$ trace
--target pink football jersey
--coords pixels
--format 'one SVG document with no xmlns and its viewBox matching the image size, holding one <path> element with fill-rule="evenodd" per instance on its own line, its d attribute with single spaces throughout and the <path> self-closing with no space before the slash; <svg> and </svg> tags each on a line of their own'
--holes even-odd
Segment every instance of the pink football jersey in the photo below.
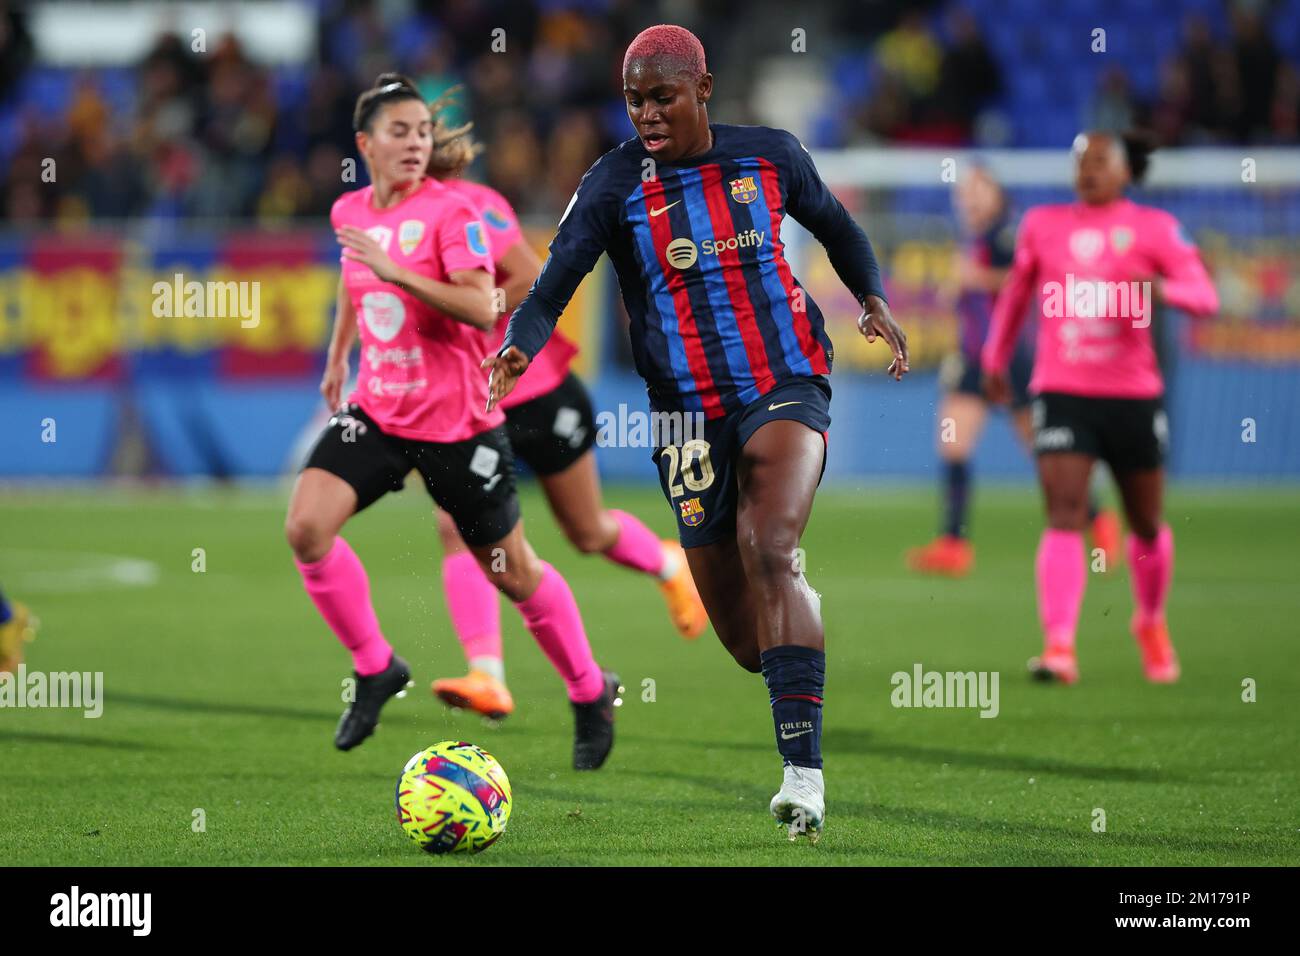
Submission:
<svg viewBox="0 0 1300 956">
<path fill-rule="evenodd" d="M 504 422 L 499 409 L 486 414 L 487 374 L 479 366 L 492 349 L 484 332 L 431 308 L 403 289 L 379 280 L 369 267 L 341 256 L 343 281 L 356 313 L 361 349 L 358 382 L 350 401 L 358 402 L 383 431 L 406 438 L 443 443 L 462 441 Z M 357 226 L 376 239 L 395 262 L 436 281 L 447 282 L 451 272 L 481 268 L 494 277 L 490 244 L 478 211 L 459 194 L 430 178 L 409 196 L 388 209 L 372 208 L 372 186 L 341 195 L 330 212 L 333 226 Z"/>
<path fill-rule="evenodd" d="M 567 377 L 572 360 L 579 350 L 575 344 L 557 330 L 531 363 L 510 394 L 500 404 L 501 408 L 508 410 L 547 393 L 559 386 Z M 461 179 L 445 180 L 446 185 L 464 195 L 479 211 L 485 224 L 500 282 L 500 259 L 516 243 L 524 241 L 515 212 L 505 197 L 491 187 Z M 501 348 L 510 316 L 503 316 L 490 336 L 493 355 Z"/>
<path fill-rule="evenodd" d="M 1039 324 L 1031 391 L 1105 397 L 1152 398 L 1163 395 L 1164 385 L 1157 363 L 1150 330 L 1152 308 L 1150 279 L 1161 276 L 1165 302 L 1195 315 L 1208 315 L 1218 310 L 1218 296 L 1194 245 L 1183 234 L 1177 220 L 1167 212 L 1123 199 L 1100 207 L 1077 203 L 1030 208 L 1021 222 L 1013 265 L 996 303 L 990 330 L 980 361 L 986 372 L 1006 370 L 1031 296 L 1038 296 Z"/>
</svg>

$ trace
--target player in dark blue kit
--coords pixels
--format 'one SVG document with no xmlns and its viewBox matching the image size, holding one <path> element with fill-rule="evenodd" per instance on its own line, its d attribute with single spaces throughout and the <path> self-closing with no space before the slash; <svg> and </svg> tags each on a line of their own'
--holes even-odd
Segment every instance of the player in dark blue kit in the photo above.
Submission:
<svg viewBox="0 0 1300 956">
<path fill-rule="evenodd" d="M 974 564 L 974 548 L 969 539 L 967 518 L 971 484 L 971 464 L 989 409 L 981 388 L 980 352 L 987 336 L 994 302 L 1015 256 L 1015 226 L 1004 190 L 987 170 L 973 165 L 958 179 L 952 198 L 964 241 L 955 261 L 958 292 L 955 303 L 959 335 L 958 349 L 945 358 L 938 374 L 943 395 L 938 412 L 943 509 L 939 536 L 925 546 L 911 549 L 905 558 L 913 571 L 957 577 L 968 575 Z M 1010 410 L 1013 425 L 1026 451 L 1032 448 L 1031 395 L 1027 392 L 1034 359 L 1028 335 L 1022 335 L 1009 366 Z M 1120 525 L 1114 512 L 1098 510 L 1095 492 L 1088 503 L 1094 544 L 1105 552 L 1107 569 L 1120 558 Z"/>
<path fill-rule="evenodd" d="M 785 777 L 770 809 L 794 840 L 801 832 L 817 840 L 825 812 L 820 746 L 825 660 L 819 598 L 805 580 L 796 552 L 824 468 L 832 353 L 819 308 L 791 275 L 780 236 L 781 221 L 788 212 L 826 246 L 833 267 L 864 308 L 858 326 L 869 342 L 881 337 L 893 350 L 889 372 L 898 380 L 908 369 L 907 339 L 891 317 L 869 240 L 821 180 L 806 149 L 787 131 L 709 124 L 707 108 L 713 85 L 698 38 L 679 26 L 657 26 L 637 35 L 624 59 L 626 109 L 638 135 L 605 155 L 587 172 L 563 217 L 543 271 L 513 316 L 500 354 L 483 362 L 491 371 L 491 403 L 505 396 L 549 337 L 562 310 L 602 252 L 611 257 L 631 321 L 633 353 L 655 412 L 699 413 L 704 419 L 703 435 L 677 435 L 653 453 L 697 586 L 721 642 L 745 670 L 764 673 Z"/>
</svg>

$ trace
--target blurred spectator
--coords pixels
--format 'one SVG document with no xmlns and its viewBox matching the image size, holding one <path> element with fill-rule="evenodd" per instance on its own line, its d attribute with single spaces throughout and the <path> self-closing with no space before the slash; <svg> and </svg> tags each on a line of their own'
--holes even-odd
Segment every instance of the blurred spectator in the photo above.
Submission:
<svg viewBox="0 0 1300 956">
<path fill-rule="evenodd" d="M 325 64 L 311 74 L 304 103 L 299 104 L 287 117 L 288 122 L 301 130 L 302 151 L 310 151 L 323 144 L 351 153 L 353 149 L 354 133 L 352 126 L 352 114 L 355 103 L 355 94 L 345 74 L 334 65 Z"/>
<path fill-rule="evenodd" d="M 1300 142 L 1300 70 L 1290 63 L 1280 62 L 1270 114 L 1270 127 L 1273 140 L 1279 144 Z"/>
<path fill-rule="evenodd" d="M 933 93 L 938 84 L 943 53 L 938 41 L 929 29 L 922 11 L 910 9 L 905 11 L 898 25 L 880 38 L 874 48 L 875 56 L 883 69 L 901 80 L 910 95 L 920 100 Z"/>
<path fill-rule="evenodd" d="M 280 155 L 273 159 L 266 175 L 266 185 L 257 201 L 256 213 L 259 220 L 265 224 L 270 224 L 300 215 L 307 209 L 310 201 L 310 185 L 299 164 L 292 156 Z"/>
<path fill-rule="evenodd" d="M 576 189 L 580 180 L 590 166 L 593 158 L 603 152 L 598 120 L 590 113 L 574 111 L 565 115 L 552 131 L 546 152 L 546 193 L 542 198 L 544 207 L 563 209 Z"/>
<path fill-rule="evenodd" d="M 1172 57 L 1165 60 L 1161 66 L 1157 99 L 1152 109 L 1150 123 L 1153 131 L 1161 143 L 1174 143 L 1184 141 L 1188 136 L 1188 131 L 1197 119 L 1197 104 L 1192 91 L 1191 71 L 1186 60 L 1181 57 Z"/>
<path fill-rule="evenodd" d="M 448 40 L 444 37 L 440 40 L 428 42 L 422 47 L 414 63 L 411 74 L 426 101 L 435 101 L 450 89 L 462 85 L 462 79 L 455 70 Z M 454 103 L 447 109 L 447 120 L 450 125 L 457 126 L 466 122 L 468 118 L 459 103 Z"/>
<path fill-rule="evenodd" d="M 529 116 L 522 111 L 501 113 L 485 131 L 487 179 L 506 197 L 521 215 L 548 209 L 543 202 L 543 182 L 541 174 L 546 166 L 543 151 Z"/>
<path fill-rule="evenodd" d="M 979 29 L 976 19 L 967 11 L 956 7 L 949 15 L 948 22 L 951 42 L 943 54 L 935 106 L 938 115 L 961 126 L 964 139 L 968 139 L 977 114 L 1002 90 L 1001 72 Z"/>
<path fill-rule="evenodd" d="M 1189 17 L 1184 25 L 1184 40 L 1181 58 L 1185 68 L 1191 110 L 1190 123 L 1201 130 L 1208 132 L 1216 128 L 1217 122 L 1216 95 L 1214 73 L 1214 60 L 1216 52 L 1209 23 L 1204 16 L 1197 14 Z"/>
<path fill-rule="evenodd" d="M 1232 13 L 1233 48 L 1240 85 L 1242 107 L 1237 128 L 1233 131 L 1239 139 L 1247 140 L 1268 130 L 1280 58 L 1263 20 L 1255 8 L 1247 5 L 1238 5 Z"/>
<path fill-rule="evenodd" d="M 1131 94 L 1129 79 L 1123 68 L 1113 67 L 1103 73 L 1098 92 L 1090 108 L 1087 125 L 1091 128 L 1105 130 L 1126 130 L 1137 124 L 1138 112 Z"/>
<path fill-rule="evenodd" d="M 148 195 L 141 177 L 139 157 L 131 151 L 125 138 L 107 126 L 83 142 L 85 171 L 78 184 L 78 193 L 89 215 L 101 219 L 124 219 L 136 213 L 144 204 Z"/>
<path fill-rule="evenodd" d="M 33 53 L 32 41 L 27 28 L 25 13 L 16 5 L 0 0 L 0 105 L 7 101 L 30 64 Z"/>
<path fill-rule="evenodd" d="M 857 125 L 875 140 L 897 139 L 907 125 L 910 115 L 910 97 L 902 79 L 890 72 L 877 75 L 872 93 L 858 116 Z"/>
</svg>

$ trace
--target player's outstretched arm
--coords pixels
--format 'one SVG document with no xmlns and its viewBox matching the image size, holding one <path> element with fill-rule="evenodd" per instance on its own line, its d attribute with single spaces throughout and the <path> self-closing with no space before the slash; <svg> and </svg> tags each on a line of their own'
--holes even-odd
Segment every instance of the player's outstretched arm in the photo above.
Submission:
<svg viewBox="0 0 1300 956">
<path fill-rule="evenodd" d="M 333 410 L 339 408 L 342 393 L 349 376 L 349 354 L 357 333 L 357 319 L 350 297 L 340 275 L 337 294 L 335 318 L 327 355 L 325 368 L 320 387 L 321 393 L 328 407 Z"/>
<path fill-rule="evenodd" d="M 609 176 L 601 169 L 611 154 L 607 154 L 585 174 L 561 219 L 547 259 L 528 294 L 511 315 L 502 347 L 495 356 L 484 361 L 482 367 L 490 370 L 488 410 L 508 394 L 533 358 L 540 352 L 555 329 L 556 323 L 586 274 L 593 269 L 599 257 L 610 245 L 618 215 L 618 202 L 609 188 Z"/>
<path fill-rule="evenodd" d="M 547 260 L 527 296 L 511 316 L 502 347 L 497 354 L 481 363 L 483 368 L 490 369 L 488 411 L 510 392 L 531 361 L 542 349 L 553 332 L 559 317 L 573 296 L 586 273 L 566 266 L 551 256 Z"/>
<path fill-rule="evenodd" d="M 1156 248 L 1157 262 L 1161 277 L 1155 287 L 1158 300 L 1185 311 L 1194 316 L 1201 317 L 1212 315 L 1219 311 L 1219 297 L 1212 280 L 1204 266 L 1196 246 L 1186 237 L 1177 221 L 1171 216 L 1161 216 L 1168 220 L 1160 226 Z"/>
<path fill-rule="evenodd" d="M 910 369 L 906 336 L 892 316 L 885 295 L 878 262 L 866 233 L 853 219 L 821 178 L 807 150 L 791 134 L 782 134 L 785 138 L 788 181 L 787 208 L 791 216 L 807 228 L 827 250 L 828 258 L 837 275 L 863 306 L 864 310 L 858 321 L 859 330 L 870 343 L 880 336 L 891 347 L 892 357 L 888 372 L 898 380 Z"/>
<path fill-rule="evenodd" d="M 1010 385 L 1006 373 L 1017 338 L 1026 317 L 1026 310 L 1036 284 L 1038 268 L 1032 229 L 1034 218 L 1032 209 L 1023 219 L 1017 239 L 1015 257 L 1005 283 L 996 300 L 988 334 L 981 352 L 983 390 L 987 399 L 994 404 L 1005 404 L 1010 398 Z"/>
</svg>

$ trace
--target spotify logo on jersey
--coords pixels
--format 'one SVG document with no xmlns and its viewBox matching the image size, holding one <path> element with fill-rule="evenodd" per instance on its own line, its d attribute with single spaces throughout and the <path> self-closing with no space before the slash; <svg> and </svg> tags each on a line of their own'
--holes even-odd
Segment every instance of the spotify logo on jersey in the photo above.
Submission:
<svg viewBox="0 0 1300 956">
<path fill-rule="evenodd" d="M 700 255 L 716 256 L 741 249 L 755 248 L 763 245 L 767 234 L 751 228 L 737 235 L 722 240 L 711 238 L 702 240 L 698 248 L 690 238 L 682 237 L 672 240 L 664 250 L 670 264 L 679 270 L 688 269 L 695 265 Z"/>
<path fill-rule="evenodd" d="M 665 252 L 670 264 L 679 270 L 688 269 L 696 263 L 698 255 L 697 247 L 691 239 L 684 237 L 680 237 L 671 241 L 666 248 Z"/>
</svg>

